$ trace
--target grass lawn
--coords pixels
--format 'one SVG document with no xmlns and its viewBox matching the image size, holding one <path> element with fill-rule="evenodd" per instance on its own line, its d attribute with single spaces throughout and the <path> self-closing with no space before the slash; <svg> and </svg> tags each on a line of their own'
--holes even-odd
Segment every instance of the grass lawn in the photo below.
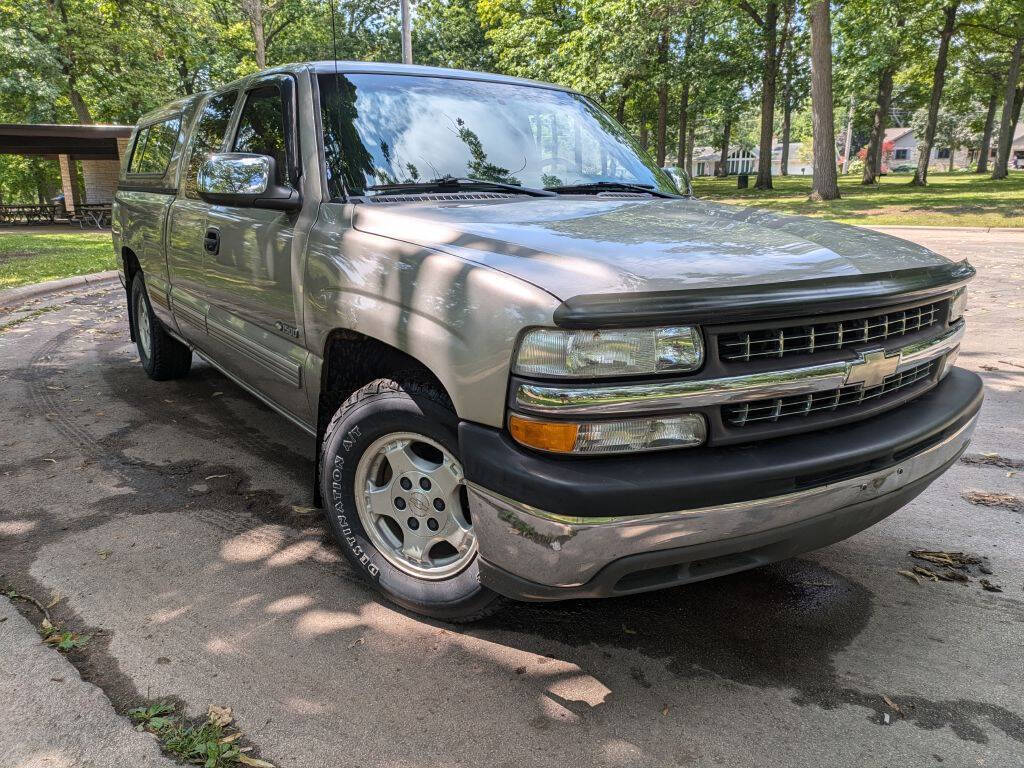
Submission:
<svg viewBox="0 0 1024 768">
<path fill-rule="evenodd" d="M 82 232 L 69 229 L 67 233 L 0 231 L 0 290 L 66 277 L 115 269 L 117 265 L 115 261 L 110 232 Z"/>
<path fill-rule="evenodd" d="M 922 188 L 908 185 L 913 175 L 893 175 L 882 177 L 880 185 L 864 187 L 860 183 L 860 175 L 840 176 L 841 200 L 818 203 L 807 200 L 812 179 L 803 176 L 773 177 L 774 190 L 761 192 L 752 188 L 741 190 L 736 188 L 736 178 L 696 178 L 693 183 L 695 194 L 701 198 L 740 205 L 755 206 L 776 212 L 815 216 L 851 224 L 878 225 L 1024 227 L 1024 173 L 1011 171 L 1009 179 L 993 182 L 988 176 L 965 173 L 929 173 L 929 184 Z M 750 183 L 754 182 L 755 174 L 751 174 Z"/>
</svg>

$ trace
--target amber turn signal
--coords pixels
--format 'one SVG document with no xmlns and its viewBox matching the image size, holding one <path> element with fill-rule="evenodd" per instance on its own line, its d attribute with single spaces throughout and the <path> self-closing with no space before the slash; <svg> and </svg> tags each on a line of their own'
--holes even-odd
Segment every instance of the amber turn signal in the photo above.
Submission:
<svg viewBox="0 0 1024 768">
<path fill-rule="evenodd" d="M 579 425 L 575 423 L 540 421 L 526 418 L 512 413 L 509 418 L 509 430 L 513 438 L 522 445 L 544 451 L 563 453 L 571 452 L 575 445 L 579 429 Z"/>
</svg>

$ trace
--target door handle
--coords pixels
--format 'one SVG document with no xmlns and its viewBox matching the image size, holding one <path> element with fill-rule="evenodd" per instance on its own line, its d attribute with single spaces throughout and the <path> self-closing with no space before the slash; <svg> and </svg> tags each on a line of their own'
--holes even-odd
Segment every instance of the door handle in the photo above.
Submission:
<svg viewBox="0 0 1024 768">
<path fill-rule="evenodd" d="M 205 251 L 213 255 L 217 255 L 219 251 L 220 239 L 220 233 L 218 229 L 214 228 L 208 228 L 206 231 L 203 242 Z"/>
</svg>

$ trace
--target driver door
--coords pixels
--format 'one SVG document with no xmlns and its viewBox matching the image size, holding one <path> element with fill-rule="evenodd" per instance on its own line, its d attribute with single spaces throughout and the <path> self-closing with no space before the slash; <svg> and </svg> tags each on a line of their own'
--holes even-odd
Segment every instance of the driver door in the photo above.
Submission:
<svg viewBox="0 0 1024 768">
<path fill-rule="evenodd" d="M 309 405 L 302 385 L 303 366 L 308 355 L 303 344 L 300 305 L 293 290 L 295 281 L 301 279 L 301 259 L 309 226 L 310 195 L 301 210 L 281 211 L 250 207 L 210 206 L 204 236 L 208 243 L 204 279 L 209 307 L 206 323 L 210 346 L 218 363 L 242 382 L 303 423 L 310 423 Z M 239 117 L 228 145 L 230 151 L 274 156 L 280 183 L 301 190 L 301 175 L 297 147 L 297 87 L 293 75 L 274 75 L 253 81 L 243 93 Z"/>
</svg>

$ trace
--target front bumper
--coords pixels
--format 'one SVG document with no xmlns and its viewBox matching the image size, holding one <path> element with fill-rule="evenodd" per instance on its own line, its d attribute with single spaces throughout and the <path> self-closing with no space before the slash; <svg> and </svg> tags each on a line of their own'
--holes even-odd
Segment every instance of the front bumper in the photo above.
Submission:
<svg viewBox="0 0 1024 768">
<path fill-rule="evenodd" d="M 894 411 L 843 427 L 737 447 L 675 451 L 664 455 L 607 459 L 558 459 L 525 452 L 499 433 L 463 423 L 460 433 L 474 527 L 479 541 L 481 582 L 504 595 L 528 601 L 629 594 L 705 579 L 750 568 L 833 543 L 876 523 L 911 500 L 956 460 L 969 444 L 983 396 L 979 377 L 956 368 L 936 388 Z"/>
</svg>

